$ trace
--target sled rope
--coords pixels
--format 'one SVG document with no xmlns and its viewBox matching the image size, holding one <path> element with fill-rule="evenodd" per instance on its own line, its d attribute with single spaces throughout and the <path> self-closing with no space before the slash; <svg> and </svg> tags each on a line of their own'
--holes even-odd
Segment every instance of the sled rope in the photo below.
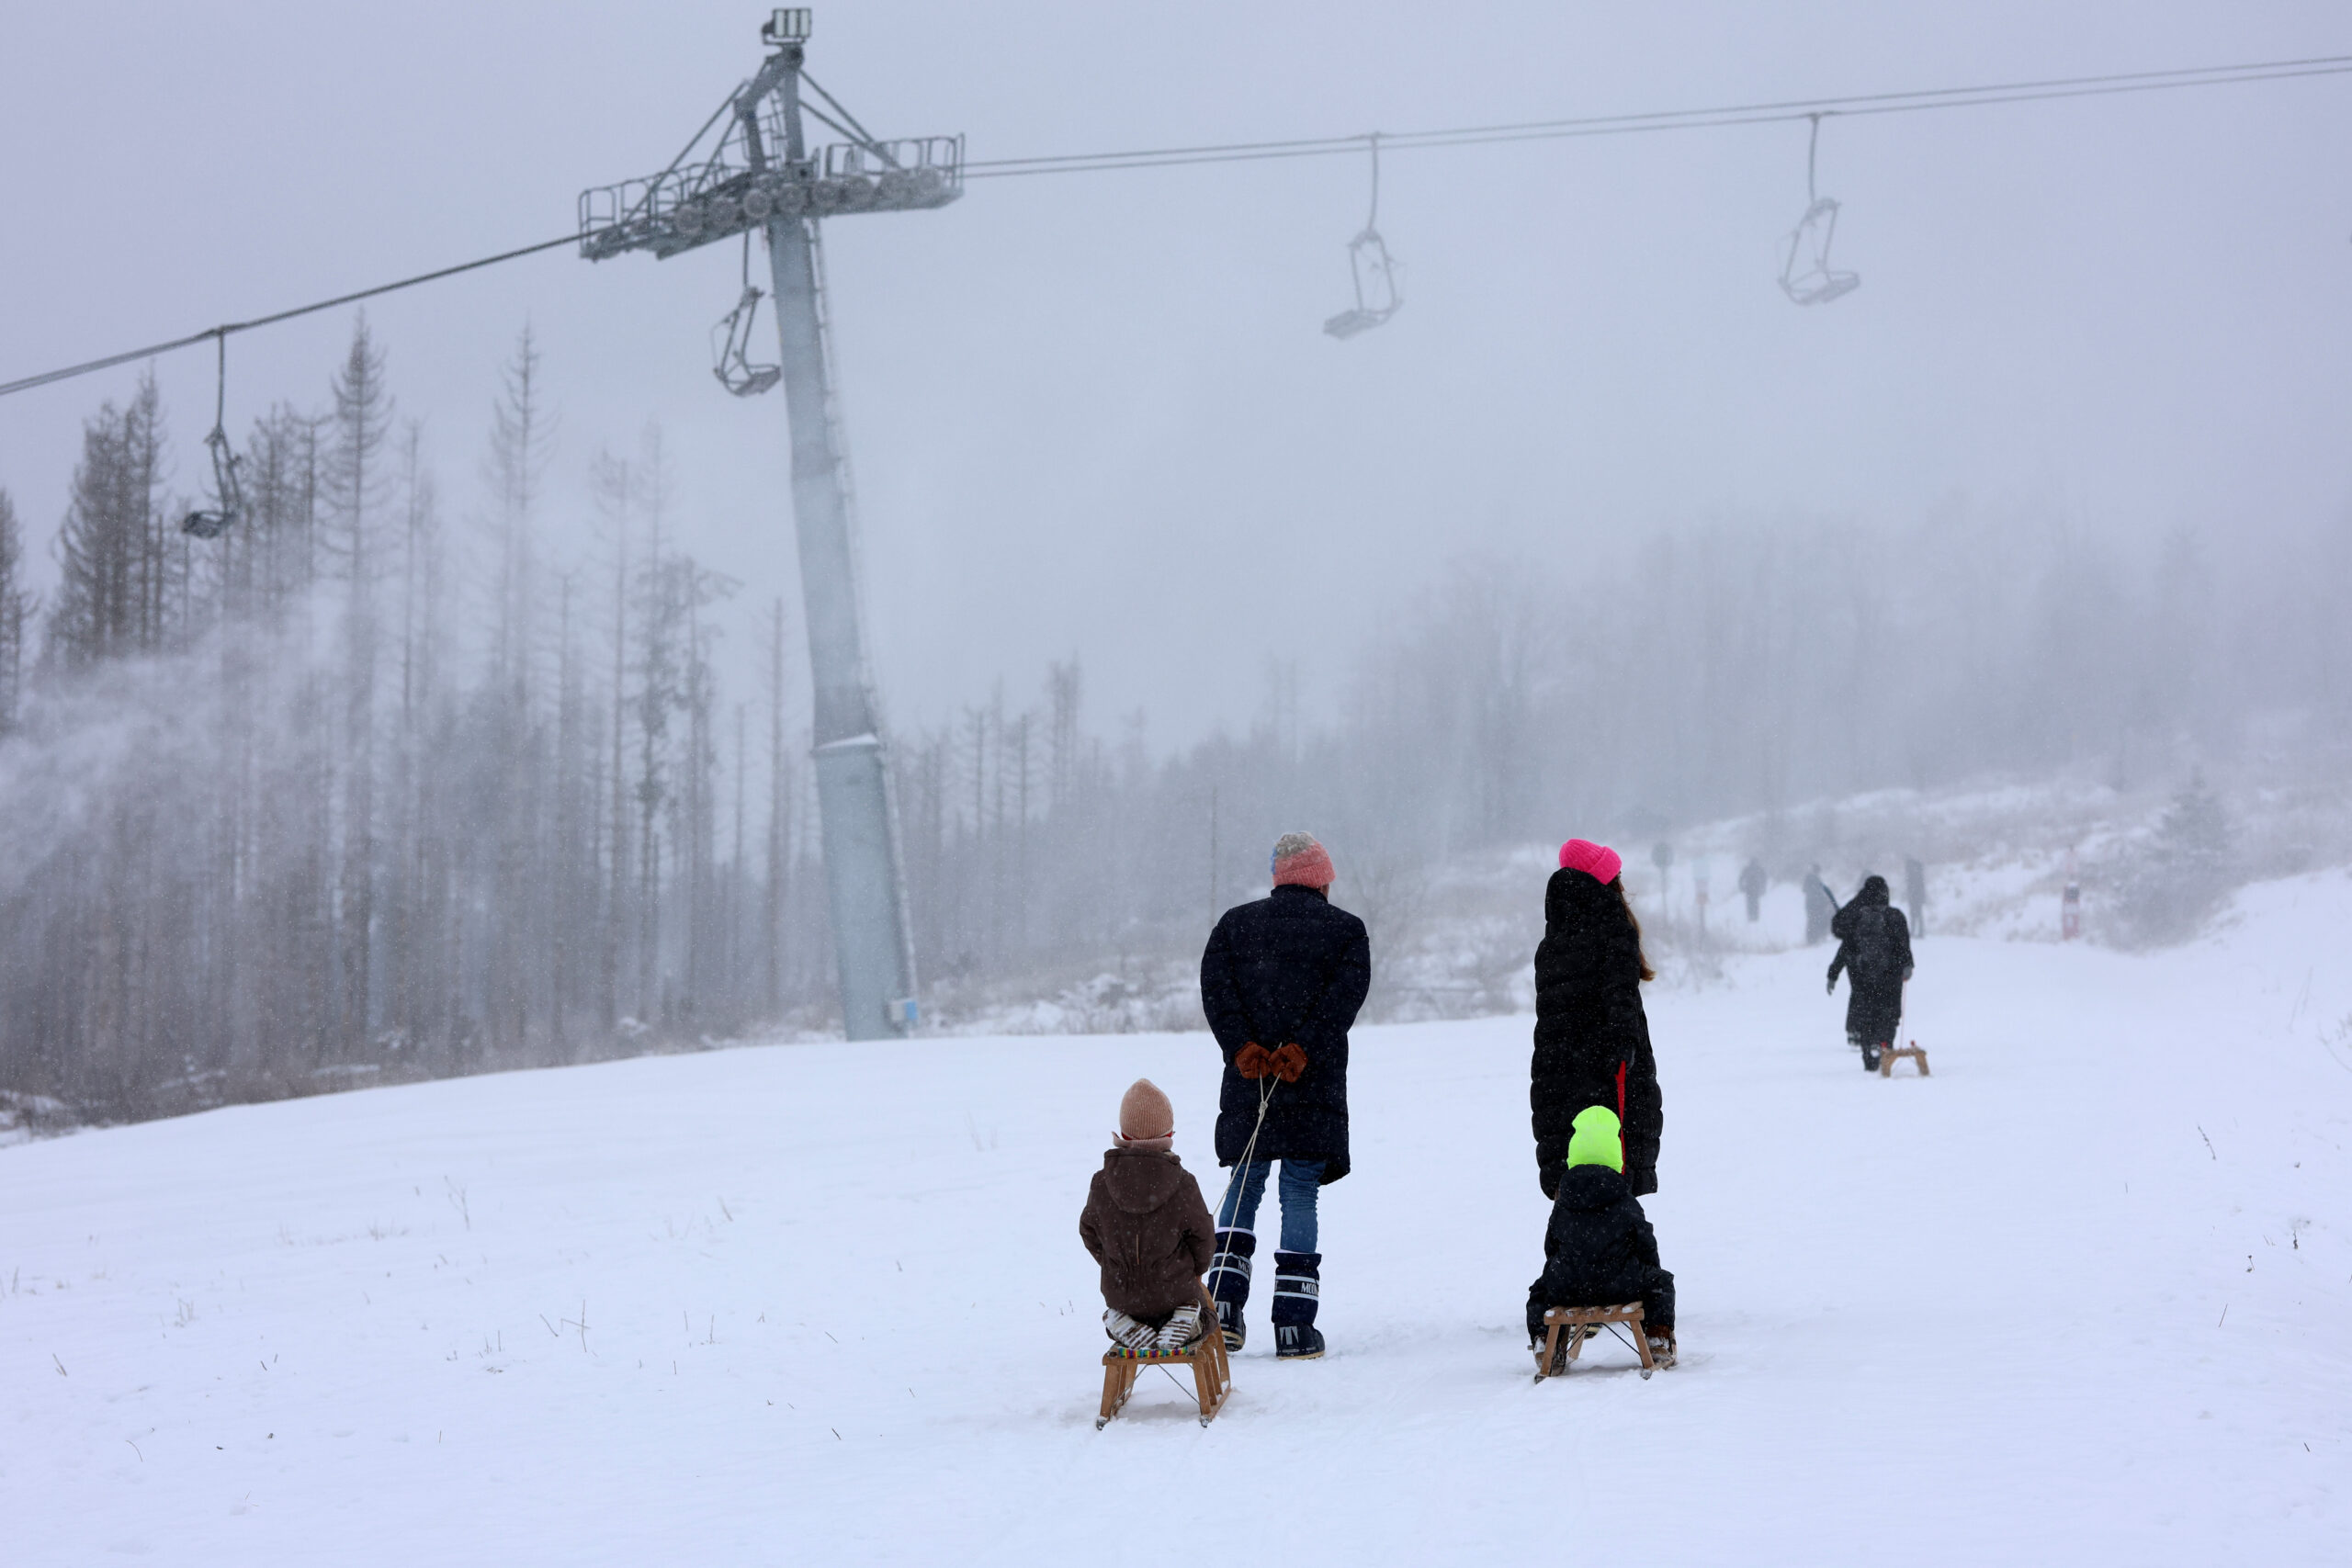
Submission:
<svg viewBox="0 0 2352 1568">
<path fill-rule="evenodd" d="M 1225 1217 L 1228 1204 L 1236 1201 L 1238 1182 L 1243 1181 L 1270 1106 L 1273 1090 L 1279 1080 L 1269 1075 L 1259 1081 L 1260 1092 L 1256 1122 L 1228 1180 L 1227 1187 L 1212 1218 L 1218 1233 L 1227 1228 Z M 1207 1288 L 1214 1300 L 1217 1279 L 1229 1269 L 1220 1266 L 1212 1268 L 1207 1278 Z M 1238 1219 L 1237 1203 L 1234 1217 Z"/>
</svg>

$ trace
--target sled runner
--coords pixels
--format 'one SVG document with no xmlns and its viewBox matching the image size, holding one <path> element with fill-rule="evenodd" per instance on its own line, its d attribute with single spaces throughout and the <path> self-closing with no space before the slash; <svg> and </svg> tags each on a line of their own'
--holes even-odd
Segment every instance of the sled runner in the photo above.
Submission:
<svg viewBox="0 0 2352 1568">
<path fill-rule="evenodd" d="M 1170 1352 L 1139 1352 L 1118 1348 L 1102 1356 L 1105 1380 L 1096 1427 L 1099 1431 L 1123 1409 L 1142 1371 L 1152 1365 L 1192 1367 L 1201 1425 L 1207 1426 L 1220 1411 L 1231 1390 L 1230 1368 L 1214 1303 L 1204 1293 L 1204 1332 L 1191 1348 Z"/>
<path fill-rule="evenodd" d="M 1643 1379 L 1650 1378 L 1657 1366 L 1648 1346 L 1641 1302 L 1613 1306 L 1548 1309 L 1544 1315 L 1546 1332 L 1544 1343 L 1536 1352 L 1535 1381 L 1539 1382 L 1548 1376 L 1565 1376 L 1580 1352 L 1582 1341 L 1607 1327 L 1613 1334 L 1620 1324 L 1630 1328 L 1630 1343 L 1641 1360 Z"/>
<path fill-rule="evenodd" d="M 1885 1047 L 1882 1050 L 1879 1064 L 1879 1077 L 1891 1077 L 1894 1063 L 1898 1058 L 1908 1057 L 1916 1063 L 1918 1075 L 1923 1077 L 1930 1075 L 1927 1053 L 1914 1041 L 1903 1048 Z"/>
</svg>

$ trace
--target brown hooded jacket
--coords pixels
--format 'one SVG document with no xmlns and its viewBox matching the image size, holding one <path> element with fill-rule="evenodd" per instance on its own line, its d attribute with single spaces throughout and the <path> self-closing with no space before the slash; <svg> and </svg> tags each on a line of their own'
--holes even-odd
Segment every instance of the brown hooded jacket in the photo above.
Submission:
<svg viewBox="0 0 2352 1568">
<path fill-rule="evenodd" d="M 1079 1229 L 1087 1249 L 1101 1266 L 1101 1285 L 1105 1305 L 1144 1321 L 1161 1322 L 1178 1307 L 1202 1300 L 1201 1276 L 1208 1269 L 1213 1251 L 1214 1224 L 1196 1182 L 1174 1153 L 1114 1147 L 1105 1154 L 1102 1170 L 1093 1177 Z"/>
</svg>

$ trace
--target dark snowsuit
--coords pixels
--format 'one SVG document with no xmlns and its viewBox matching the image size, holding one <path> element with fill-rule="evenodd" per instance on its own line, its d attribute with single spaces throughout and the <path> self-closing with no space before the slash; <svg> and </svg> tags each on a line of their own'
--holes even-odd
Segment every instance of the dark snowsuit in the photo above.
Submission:
<svg viewBox="0 0 2352 1568">
<path fill-rule="evenodd" d="M 1080 1224 L 1081 1240 L 1101 1267 L 1101 1288 L 1106 1306 L 1149 1324 L 1163 1323 L 1178 1307 L 1202 1302 L 1202 1280 L 1212 1259 L 1214 1224 L 1196 1181 L 1173 1153 L 1114 1148 L 1106 1152 L 1102 1169 L 1094 1175 Z"/>
<path fill-rule="evenodd" d="M 1272 1086 L 1270 1104 L 1250 1159 L 1322 1161 L 1324 1184 L 1340 1179 L 1350 1169 L 1347 1077 L 1350 1029 L 1366 996 L 1370 976 L 1368 938 L 1363 922 L 1311 888 L 1288 886 L 1275 887 L 1269 897 L 1228 909 L 1215 928 L 1201 960 L 1203 1010 L 1225 1059 L 1215 1147 L 1221 1167 L 1238 1163 L 1258 1121 L 1261 1084 Z M 1307 1065 L 1295 1082 L 1243 1078 L 1234 1061 L 1242 1047 L 1254 1042 L 1270 1053 L 1292 1042 L 1303 1048 Z"/>
<path fill-rule="evenodd" d="M 1846 1028 L 1850 1040 L 1869 1052 L 1876 1046 L 1893 1043 L 1900 1023 L 1904 984 L 1914 971 L 1907 923 L 1902 911 L 1891 907 L 1888 886 L 1883 877 L 1870 876 L 1853 900 L 1838 911 L 1832 923 L 1832 933 L 1840 943 L 1827 972 L 1832 988 L 1843 970 L 1850 986 Z"/>
<path fill-rule="evenodd" d="M 1634 1195 L 1656 1192 L 1663 1105 L 1639 987 L 1642 964 L 1638 936 L 1619 891 L 1583 872 L 1563 868 L 1551 876 L 1545 897 L 1546 931 L 1534 956 L 1536 1014 L 1529 1094 L 1540 1181 L 1547 1199 L 1557 1191 L 1577 1113 L 1589 1106 L 1604 1106 L 1618 1115 L 1623 1127 L 1624 1175 Z"/>
<path fill-rule="evenodd" d="M 1564 1169 L 1546 1231 L 1544 1270 L 1530 1289 L 1526 1320 L 1531 1339 L 1541 1337 L 1544 1312 L 1548 1307 L 1616 1305 L 1640 1299 L 1646 1330 L 1671 1330 L 1675 1314 L 1673 1276 L 1661 1267 L 1654 1231 L 1623 1176 L 1604 1165 L 1582 1165 Z"/>
</svg>

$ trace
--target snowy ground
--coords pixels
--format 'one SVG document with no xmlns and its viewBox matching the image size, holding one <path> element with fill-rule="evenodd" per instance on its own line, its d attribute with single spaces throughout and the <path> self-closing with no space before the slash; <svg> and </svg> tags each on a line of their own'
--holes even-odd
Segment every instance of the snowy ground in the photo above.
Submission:
<svg viewBox="0 0 2352 1568">
<path fill-rule="evenodd" d="M 1651 999 L 1668 1115 L 1657 1229 L 1681 1286 L 1684 1364 L 1643 1383 L 1624 1353 L 1535 1387 L 1516 1323 L 1544 1226 L 1524 1125 L 1524 1019 L 1367 1029 L 1355 1045 L 1355 1175 L 1325 1193 L 1326 1361 L 1278 1366 L 1261 1347 L 1237 1359 L 1233 1404 L 1204 1430 L 1163 1380 L 1098 1435 L 1097 1302 L 1074 1222 L 1122 1087 L 1148 1073 L 1174 1094 L 1187 1162 L 1205 1170 L 1215 1058 L 1199 1034 L 784 1046 L 454 1081 L 204 1114 L 0 1149 L 0 1477 L 11 1561 L 46 1565 L 140 1554 L 175 1563 L 1090 1563 L 1126 1555 L 1359 1562 L 1438 1562 L 2343 1563 L 2352 1537 L 2352 879 L 2337 872 L 2250 888 L 2215 940 L 2165 956 L 1951 938 L 1922 943 L 1909 1031 L 1933 1052 L 1933 1078 L 1867 1079 L 1842 1048 L 1822 949 L 1732 959 L 1726 983 Z"/>
</svg>

